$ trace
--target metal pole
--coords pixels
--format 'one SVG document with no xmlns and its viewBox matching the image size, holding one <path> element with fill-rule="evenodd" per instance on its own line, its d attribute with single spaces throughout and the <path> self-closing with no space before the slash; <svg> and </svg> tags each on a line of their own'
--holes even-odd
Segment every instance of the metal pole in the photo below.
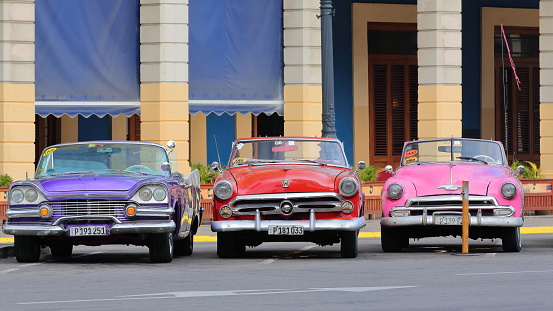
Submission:
<svg viewBox="0 0 553 311">
<path fill-rule="evenodd" d="M 470 220 L 469 215 L 469 181 L 463 181 L 462 188 L 462 245 L 462 254 L 468 254 L 469 248 L 468 242 L 469 230 L 469 224 Z"/>
<path fill-rule="evenodd" d="M 334 83 L 333 60 L 333 48 L 332 25 L 332 18 L 334 14 L 334 11 L 332 7 L 332 0 L 320 0 L 320 15 L 318 16 L 321 20 L 321 34 L 322 78 L 322 137 L 336 138 L 334 102 Z"/>
</svg>

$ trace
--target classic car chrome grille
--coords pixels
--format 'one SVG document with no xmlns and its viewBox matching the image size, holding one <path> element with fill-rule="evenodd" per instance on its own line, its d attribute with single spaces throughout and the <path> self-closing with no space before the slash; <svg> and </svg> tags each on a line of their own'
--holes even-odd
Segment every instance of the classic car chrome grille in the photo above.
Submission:
<svg viewBox="0 0 553 311">
<path fill-rule="evenodd" d="M 418 197 L 409 199 L 406 203 L 406 207 L 410 210 L 410 215 L 422 215 L 424 209 L 426 209 L 428 215 L 432 215 L 435 212 L 451 211 L 458 212 L 462 210 L 462 200 L 460 195 L 448 195 L 446 196 L 438 196 Z M 469 196 L 469 213 L 475 217 L 480 209 L 483 216 L 493 216 L 493 209 L 497 207 L 498 204 L 495 198 L 486 196 Z"/>
<path fill-rule="evenodd" d="M 293 206 L 293 213 L 308 213 L 311 208 L 318 212 L 335 212 L 341 210 L 342 199 L 334 193 L 299 193 L 285 194 L 254 195 L 248 196 L 239 196 L 232 202 L 231 207 L 235 215 L 254 215 L 257 209 L 263 214 L 281 214 L 280 204 L 284 201 L 289 201 Z"/>
<path fill-rule="evenodd" d="M 54 218 L 66 216 L 100 215 L 114 216 L 118 218 L 124 218 L 124 211 L 127 201 L 113 201 L 91 200 L 71 200 L 73 201 L 51 202 L 52 209 Z"/>
</svg>

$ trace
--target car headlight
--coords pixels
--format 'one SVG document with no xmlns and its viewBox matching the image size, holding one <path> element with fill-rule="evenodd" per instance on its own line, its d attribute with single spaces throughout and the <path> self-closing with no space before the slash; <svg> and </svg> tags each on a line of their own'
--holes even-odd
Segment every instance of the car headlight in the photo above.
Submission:
<svg viewBox="0 0 553 311">
<path fill-rule="evenodd" d="M 166 190 L 163 188 L 156 188 L 153 192 L 153 198 L 157 201 L 162 201 L 166 198 L 167 194 Z"/>
<path fill-rule="evenodd" d="M 513 183 L 509 182 L 507 182 L 503 184 L 501 188 L 501 192 L 502 196 L 506 199 L 511 199 L 515 197 L 517 192 L 516 187 Z"/>
<path fill-rule="evenodd" d="M 341 195 L 347 197 L 352 196 L 356 193 L 358 189 L 358 185 L 357 181 L 353 178 L 349 177 L 346 177 L 340 181 L 339 190 Z"/>
<path fill-rule="evenodd" d="M 387 194 L 390 199 L 395 200 L 400 199 L 403 193 L 403 191 L 402 186 L 396 183 L 393 183 L 389 185 L 387 190 Z"/>
<path fill-rule="evenodd" d="M 31 203 L 37 200 L 38 197 L 38 193 L 35 189 L 31 188 L 25 191 L 25 200 Z"/>
<path fill-rule="evenodd" d="M 11 201 L 12 199 L 14 203 L 20 203 L 23 201 L 24 197 L 24 192 L 20 189 L 13 189 L 10 194 Z"/>
<path fill-rule="evenodd" d="M 227 200 L 231 197 L 233 192 L 232 185 L 231 183 L 225 180 L 224 180 L 217 182 L 214 187 L 214 195 L 218 198 L 222 200 Z"/>
<path fill-rule="evenodd" d="M 141 200 L 145 201 L 149 201 L 152 197 L 152 192 L 149 188 L 143 187 L 139 192 L 139 196 Z"/>
</svg>

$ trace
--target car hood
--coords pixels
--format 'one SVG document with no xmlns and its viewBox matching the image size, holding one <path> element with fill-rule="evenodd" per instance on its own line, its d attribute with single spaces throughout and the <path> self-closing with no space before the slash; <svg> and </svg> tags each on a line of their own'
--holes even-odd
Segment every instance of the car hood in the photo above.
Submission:
<svg viewBox="0 0 553 311">
<path fill-rule="evenodd" d="M 257 165 L 234 168 L 229 170 L 237 183 L 237 188 L 238 195 L 270 193 L 287 192 L 293 193 L 296 192 L 335 192 L 334 186 L 336 177 L 341 173 L 345 171 L 345 168 L 317 165 L 300 165 L 292 164 L 290 165 Z M 289 184 L 287 188 L 282 185 L 289 181 Z"/>
<path fill-rule="evenodd" d="M 510 169 L 503 167 L 486 165 L 475 163 L 446 163 L 442 164 L 430 164 L 411 166 L 404 166 L 397 170 L 395 177 L 405 181 L 413 183 L 417 192 L 417 196 L 421 196 L 447 194 L 460 194 L 461 190 L 450 191 L 445 189 L 439 189 L 438 186 L 449 185 L 462 185 L 463 181 L 469 181 L 469 193 L 473 195 L 487 195 L 488 186 L 492 180 L 499 178 L 505 178 L 510 176 Z"/>
<path fill-rule="evenodd" d="M 100 191 L 128 191 L 136 187 L 137 184 L 147 180 L 152 180 L 159 179 L 157 176 L 133 174 L 81 174 L 77 175 L 65 175 L 57 176 L 54 178 L 45 178 L 38 181 L 47 193 L 68 192 L 77 192 L 84 191 L 89 192 Z"/>
</svg>

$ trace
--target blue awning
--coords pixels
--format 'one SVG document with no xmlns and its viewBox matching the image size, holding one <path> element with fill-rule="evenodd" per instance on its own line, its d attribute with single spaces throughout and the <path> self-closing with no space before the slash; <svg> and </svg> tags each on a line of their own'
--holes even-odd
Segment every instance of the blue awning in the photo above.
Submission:
<svg viewBox="0 0 553 311">
<path fill-rule="evenodd" d="M 43 117 L 47 117 L 49 114 L 58 117 L 65 114 L 71 117 L 79 115 L 86 117 L 93 115 L 100 117 L 104 117 L 106 115 L 116 116 L 122 114 L 128 117 L 140 113 L 140 102 L 84 102 L 80 101 L 76 102 L 70 101 L 57 102 L 53 101 L 35 101 L 35 113 Z"/>
<path fill-rule="evenodd" d="M 277 113 L 283 115 L 283 47 L 282 0 L 189 0 L 189 108 L 191 115 L 198 112 L 219 114 L 226 113 Z"/>
<path fill-rule="evenodd" d="M 129 116 L 140 111 L 139 84 L 139 0 L 40 0 L 35 3 L 36 54 L 35 67 L 36 91 L 36 113 L 42 116 L 52 115 L 59 116 L 66 114 L 72 116 L 79 114 L 86 116 L 95 115 L 102 116 L 109 114 L 114 116 L 122 113 Z"/>
</svg>

